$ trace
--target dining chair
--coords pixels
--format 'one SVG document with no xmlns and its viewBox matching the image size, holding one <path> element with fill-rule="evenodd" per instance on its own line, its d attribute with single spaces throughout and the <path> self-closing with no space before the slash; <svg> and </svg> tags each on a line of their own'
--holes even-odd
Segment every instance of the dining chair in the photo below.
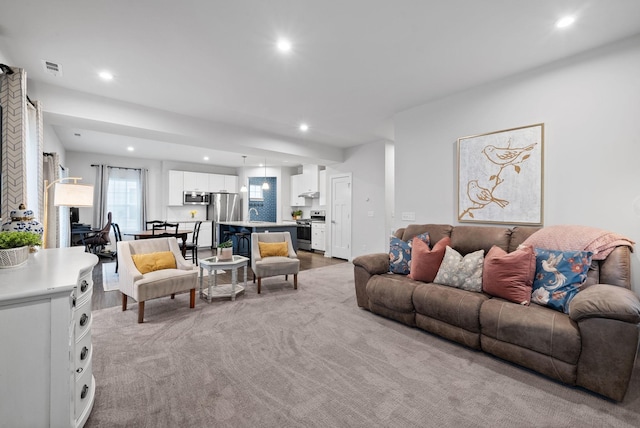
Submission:
<svg viewBox="0 0 640 428">
<path fill-rule="evenodd" d="M 179 223 L 174 223 L 162 222 L 159 224 L 152 224 L 152 235 L 161 237 L 164 236 L 177 236 Z"/>
<path fill-rule="evenodd" d="M 253 273 L 253 282 L 258 278 L 257 293 L 260 294 L 261 290 L 261 279 L 264 277 L 269 277 L 281 275 L 285 275 L 285 282 L 289 274 L 293 274 L 294 289 L 297 289 L 297 275 L 299 271 L 300 263 L 292 244 L 290 233 L 285 232 L 251 233 L 251 266 Z"/>
<path fill-rule="evenodd" d="M 101 230 L 94 232 L 90 232 L 82 235 L 82 243 L 85 247 L 85 251 L 95 254 L 97 254 L 104 249 L 105 246 L 110 243 L 109 235 L 112 223 L 112 213 L 108 211 L 107 218 L 107 222 Z"/>
<path fill-rule="evenodd" d="M 115 240 L 116 251 L 114 252 L 113 253 L 113 257 L 116 257 L 116 262 L 115 273 L 118 273 L 118 268 L 117 247 L 117 243 L 123 240 L 122 239 L 122 238 L 120 229 L 118 224 L 116 223 L 112 223 L 111 226 L 112 226 Z"/>
<path fill-rule="evenodd" d="M 145 230 L 151 230 L 153 226 L 153 225 L 162 224 L 164 223 L 164 221 L 158 220 L 152 220 L 150 221 L 146 221 L 145 224 Z"/>
<path fill-rule="evenodd" d="M 198 240 L 200 228 L 202 221 L 197 221 L 194 226 L 194 231 L 192 237 L 192 241 L 185 244 L 187 254 L 185 258 L 188 260 L 192 260 L 198 267 L 198 260 L 197 256 L 198 248 Z M 190 250 L 190 254 L 188 253 Z"/>
</svg>

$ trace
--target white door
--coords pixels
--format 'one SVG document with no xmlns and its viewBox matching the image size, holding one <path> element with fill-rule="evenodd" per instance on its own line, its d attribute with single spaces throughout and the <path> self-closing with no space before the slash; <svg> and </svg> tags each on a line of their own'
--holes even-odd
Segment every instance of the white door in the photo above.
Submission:
<svg viewBox="0 0 640 428">
<path fill-rule="evenodd" d="M 351 257 L 351 174 L 346 175 L 331 176 L 331 204 L 332 208 L 331 213 L 331 256 L 349 260 Z"/>
</svg>

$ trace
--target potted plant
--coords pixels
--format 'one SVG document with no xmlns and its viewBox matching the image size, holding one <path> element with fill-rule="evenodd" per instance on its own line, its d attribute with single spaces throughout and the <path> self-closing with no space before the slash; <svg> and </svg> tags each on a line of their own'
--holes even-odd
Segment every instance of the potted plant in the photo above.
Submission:
<svg viewBox="0 0 640 428">
<path fill-rule="evenodd" d="M 300 219 L 303 213 L 303 211 L 301 210 L 295 210 L 291 212 L 293 219 Z"/>
<path fill-rule="evenodd" d="M 30 248 L 41 245 L 41 235 L 27 231 L 4 231 L 0 233 L 0 268 L 7 268 L 21 265 L 27 261 Z"/>
<path fill-rule="evenodd" d="M 230 238 L 229 240 L 222 242 L 221 241 L 218 245 L 218 253 L 217 255 L 219 260 L 231 260 L 233 256 L 233 242 Z"/>
</svg>

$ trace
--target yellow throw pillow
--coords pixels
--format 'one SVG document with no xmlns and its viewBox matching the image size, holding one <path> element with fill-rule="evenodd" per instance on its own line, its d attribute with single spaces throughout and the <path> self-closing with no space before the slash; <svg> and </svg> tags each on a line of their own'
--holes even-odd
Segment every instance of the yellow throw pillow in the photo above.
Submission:
<svg viewBox="0 0 640 428">
<path fill-rule="evenodd" d="M 260 254 L 262 258 L 274 256 L 280 256 L 287 257 L 289 253 L 288 250 L 288 242 L 276 242 L 272 243 L 264 242 L 258 242 L 259 246 Z"/>
<path fill-rule="evenodd" d="M 145 274 L 153 271 L 165 269 L 175 269 L 177 268 L 175 257 L 171 251 L 166 251 L 164 252 L 158 252 L 143 254 L 136 254 L 132 255 L 132 258 L 136 267 L 140 273 Z"/>
</svg>

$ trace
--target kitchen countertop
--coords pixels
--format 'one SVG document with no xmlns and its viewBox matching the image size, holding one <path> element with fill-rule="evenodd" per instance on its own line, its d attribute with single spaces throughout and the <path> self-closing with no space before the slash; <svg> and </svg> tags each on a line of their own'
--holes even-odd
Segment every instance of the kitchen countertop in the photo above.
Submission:
<svg viewBox="0 0 640 428">
<path fill-rule="evenodd" d="M 280 222 L 275 222 L 253 221 L 226 221 L 221 222 L 216 223 L 222 225 L 244 227 L 248 228 L 261 227 L 294 227 L 295 224 Z"/>
</svg>

